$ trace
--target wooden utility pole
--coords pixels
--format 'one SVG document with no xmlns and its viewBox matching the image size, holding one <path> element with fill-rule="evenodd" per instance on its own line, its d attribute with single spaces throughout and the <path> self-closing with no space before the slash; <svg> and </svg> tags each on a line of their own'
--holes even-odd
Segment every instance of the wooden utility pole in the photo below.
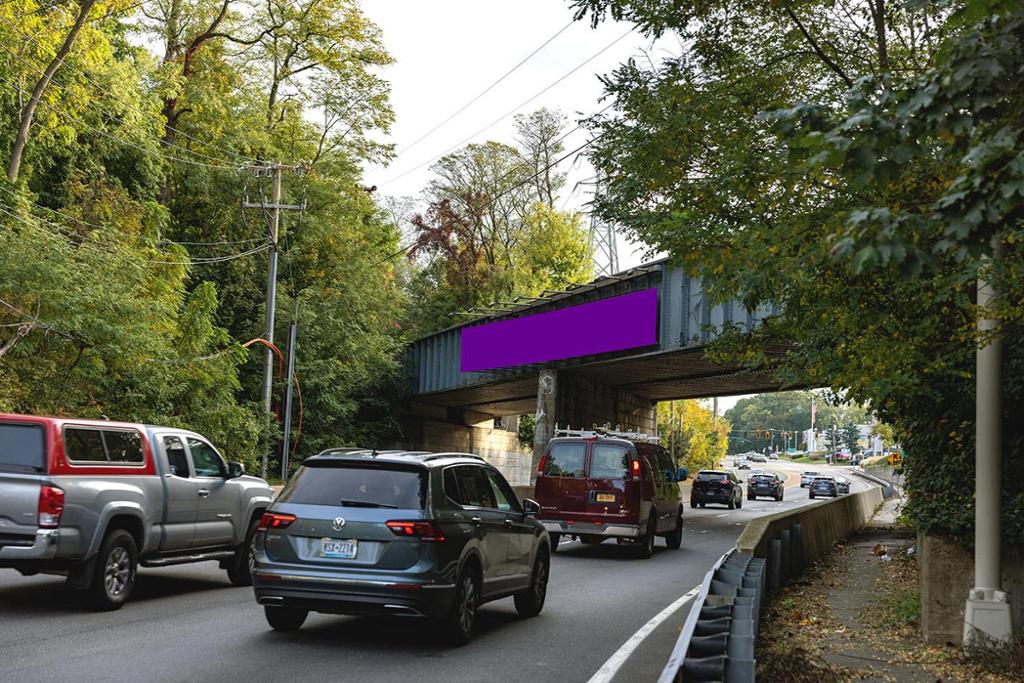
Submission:
<svg viewBox="0 0 1024 683">
<path fill-rule="evenodd" d="M 305 205 L 281 204 L 281 187 L 283 170 L 300 168 L 277 163 L 251 166 L 251 170 L 256 177 L 272 177 L 271 197 L 269 203 L 262 198 L 260 202 L 243 201 L 242 208 L 259 208 L 267 212 L 269 253 L 266 290 L 264 338 L 272 344 L 274 339 L 276 300 L 276 284 L 278 260 L 278 242 L 281 210 L 303 210 Z M 266 346 L 265 351 L 262 391 L 263 408 L 269 425 L 271 410 L 274 351 Z M 264 478 L 267 474 L 269 454 L 269 447 L 264 450 L 261 473 Z"/>
</svg>

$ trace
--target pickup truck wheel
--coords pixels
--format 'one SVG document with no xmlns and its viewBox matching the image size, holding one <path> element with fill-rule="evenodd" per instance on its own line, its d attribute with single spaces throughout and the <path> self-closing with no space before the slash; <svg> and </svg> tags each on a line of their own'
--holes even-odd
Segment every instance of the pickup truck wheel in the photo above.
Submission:
<svg viewBox="0 0 1024 683">
<path fill-rule="evenodd" d="M 107 534 L 98 553 L 93 579 L 88 591 L 88 600 L 94 609 L 100 611 L 109 611 L 119 609 L 128 599 L 135 585 L 137 570 L 138 553 L 135 541 L 131 534 L 122 529 L 116 529 Z"/>
<path fill-rule="evenodd" d="M 287 631 L 296 631 L 300 629 L 308 615 L 308 611 L 294 608 L 265 606 L 265 616 L 268 623 L 274 630 Z"/>
<path fill-rule="evenodd" d="M 236 549 L 235 555 L 230 561 L 227 567 L 228 578 L 234 586 L 252 586 L 252 543 L 258 521 L 255 517 L 250 523 L 243 541 Z"/>
</svg>

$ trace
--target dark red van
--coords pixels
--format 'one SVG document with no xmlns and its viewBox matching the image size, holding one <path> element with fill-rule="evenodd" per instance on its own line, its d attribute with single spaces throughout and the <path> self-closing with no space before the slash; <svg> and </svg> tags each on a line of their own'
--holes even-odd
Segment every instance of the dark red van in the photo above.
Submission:
<svg viewBox="0 0 1024 683">
<path fill-rule="evenodd" d="M 535 497 L 540 507 L 538 518 L 550 533 L 552 549 L 556 549 L 561 535 L 577 537 L 585 544 L 598 544 L 608 538 L 636 545 L 641 557 L 651 557 L 656 536 L 663 536 L 669 548 L 676 549 L 682 544 L 683 510 L 678 482 L 686 478 L 685 470 L 677 470 L 666 449 L 654 442 L 656 437 L 619 432 L 609 433 L 580 431 L 558 436 L 550 441 L 538 469 Z"/>
</svg>

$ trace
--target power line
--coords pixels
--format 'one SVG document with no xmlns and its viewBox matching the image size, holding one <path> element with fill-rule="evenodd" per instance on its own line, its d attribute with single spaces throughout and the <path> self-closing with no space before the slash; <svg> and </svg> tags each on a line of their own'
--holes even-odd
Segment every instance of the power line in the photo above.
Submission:
<svg viewBox="0 0 1024 683">
<path fill-rule="evenodd" d="M 86 249 L 105 256 L 115 256 L 128 261 L 148 265 L 166 266 L 173 265 L 201 265 L 226 262 L 256 254 L 267 249 L 269 245 L 263 244 L 257 247 L 234 254 L 211 257 L 191 257 L 186 261 L 175 260 L 171 261 L 160 259 L 145 259 L 108 250 L 86 242 L 75 242 L 71 236 L 61 231 L 68 227 L 37 216 L 32 217 L 37 221 L 59 229 L 55 232 L 46 230 L 18 214 L 15 207 L 0 202 L 0 212 L 7 215 L 31 229 L 43 234 L 51 236 L 58 235 L 65 238 L 75 246 Z"/>
<path fill-rule="evenodd" d="M 496 119 L 436 156 L 431 158 L 384 182 L 384 184 L 390 184 L 432 163 L 463 145 L 527 105 L 553 88 L 608 50 L 623 39 L 634 30 L 631 28 L 550 84 Z"/>
<path fill-rule="evenodd" d="M 96 134 L 123 145 L 145 152 L 152 151 L 139 144 L 126 140 L 86 123 L 80 119 L 58 109 L 56 104 L 40 99 L 39 105 L 50 108 L 69 119 L 77 125 Z M 223 160 L 225 164 L 215 164 L 198 161 L 165 153 L 163 158 L 200 167 L 223 170 L 237 170 L 238 166 Z M 0 81 L 6 82 L 23 95 L 29 93 L 10 79 L 0 76 Z M 207 156 L 200 153 L 171 145 L 173 147 L 201 156 Z M 156 142 L 163 147 L 168 147 L 160 141 Z M 116 116 L 110 115 L 113 119 L 117 120 Z"/>
<path fill-rule="evenodd" d="M 486 209 L 499 199 L 524 186 L 538 177 L 542 173 L 552 168 L 571 156 L 575 155 L 601 138 L 603 134 L 590 139 L 586 142 L 527 177 L 498 194 L 480 207 L 480 211 Z M 422 244 L 424 238 L 420 237 L 413 242 L 373 264 L 375 266 L 391 260 L 404 254 Z M 514 167 L 495 182 L 500 182 L 518 169 Z"/>
<path fill-rule="evenodd" d="M 576 22 L 570 21 L 514 66 L 457 110 L 400 151 L 398 156 L 407 152 L 452 120 L 484 96 L 522 66 Z"/>
</svg>

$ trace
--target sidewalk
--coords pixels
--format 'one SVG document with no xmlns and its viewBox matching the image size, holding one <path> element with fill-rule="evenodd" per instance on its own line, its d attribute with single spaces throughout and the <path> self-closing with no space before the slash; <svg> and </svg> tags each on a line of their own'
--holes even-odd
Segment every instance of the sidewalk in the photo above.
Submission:
<svg viewBox="0 0 1024 683">
<path fill-rule="evenodd" d="M 757 652 L 758 680 L 786 683 L 823 680 L 928 683 L 944 681 L 1005 680 L 969 668 L 957 648 L 923 646 L 918 621 L 920 612 L 914 534 L 899 522 L 900 498 L 884 502 L 866 529 L 846 541 L 805 574 L 803 580 L 776 593 L 769 600 L 760 624 Z"/>
</svg>

